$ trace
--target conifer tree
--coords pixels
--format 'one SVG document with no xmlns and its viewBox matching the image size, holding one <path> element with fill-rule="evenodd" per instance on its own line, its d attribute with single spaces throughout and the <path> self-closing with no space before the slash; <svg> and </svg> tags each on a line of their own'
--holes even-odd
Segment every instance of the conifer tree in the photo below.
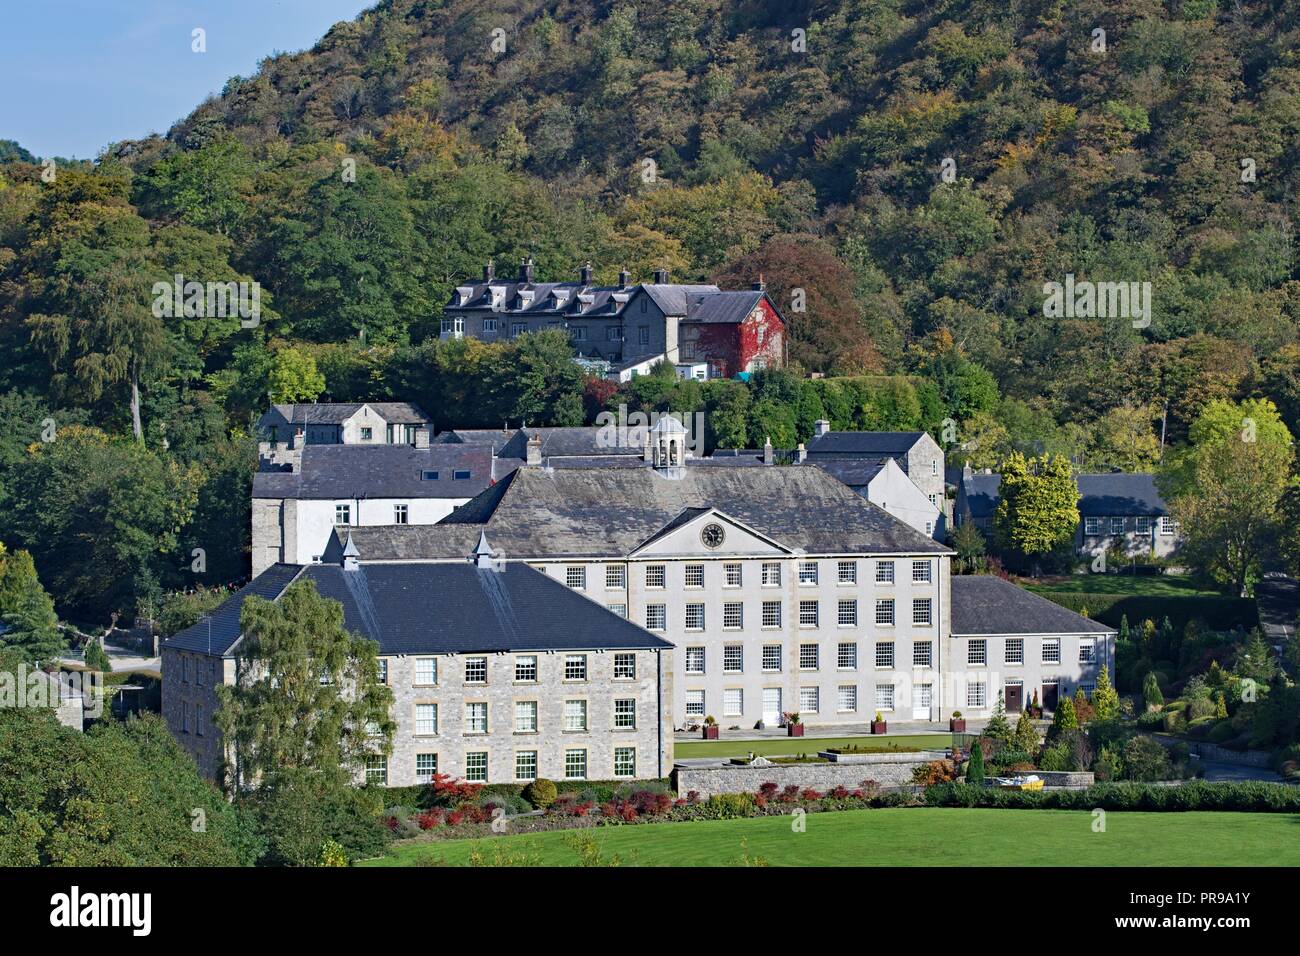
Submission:
<svg viewBox="0 0 1300 956">
<path fill-rule="evenodd" d="M 1143 698 L 1148 710 L 1153 711 L 1158 710 L 1164 706 L 1164 698 L 1154 671 L 1149 671 L 1144 679 L 1143 690 Z"/>
<path fill-rule="evenodd" d="M 1014 746 L 1019 750 L 1032 755 L 1038 748 L 1039 736 L 1027 711 L 1022 711 L 1016 725 L 1014 735 Z"/>
<path fill-rule="evenodd" d="M 1013 730 L 1006 716 L 1004 700 L 1000 695 L 995 702 L 994 711 L 983 732 L 983 736 L 1009 744 L 1013 738 Z"/>
<path fill-rule="evenodd" d="M 983 783 L 985 778 L 985 773 L 983 753 L 980 742 L 976 740 L 972 746 L 966 777 L 966 783 L 979 785 Z"/>
<path fill-rule="evenodd" d="M 1119 696 L 1111 684 L 1107 665 L 1103 665 L 1099 673 L 1096 686 L 1091 696 L 1091 701 L 1095 714 L 1095 719 L 1099 721 L 1116 720 L 1119 716 Z"/>
<path fill-rule="evenodd" d="M 1064 730 L 1075 729 L 1079 727 L 1076 711 L 1072 700 L 1068 697 L 1063 697 L 1059 702 L 1053 718 L 1052 731 L 1054 736 Z"/>
</svg>

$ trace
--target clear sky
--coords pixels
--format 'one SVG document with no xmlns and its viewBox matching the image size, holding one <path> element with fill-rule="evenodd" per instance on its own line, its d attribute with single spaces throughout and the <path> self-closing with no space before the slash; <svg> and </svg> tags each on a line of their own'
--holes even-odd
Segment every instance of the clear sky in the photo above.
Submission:
<svg viewBox="0 0 1300 956">
<path fill-rule="evenodd" d="M 0 7 L 0 139 L 12 139 L 39 157 L 93 158 L 108 143 L 164 132 L 211 94 L 219 93 L 231 75 L 253 75 L 260 60 L 270 54 L 308 49 L 338 20 L 352 19 L 376 0 L 6 0 Z M 192 30 L 206 30 L 206 53 L 192 52 Z"/>
</svg>

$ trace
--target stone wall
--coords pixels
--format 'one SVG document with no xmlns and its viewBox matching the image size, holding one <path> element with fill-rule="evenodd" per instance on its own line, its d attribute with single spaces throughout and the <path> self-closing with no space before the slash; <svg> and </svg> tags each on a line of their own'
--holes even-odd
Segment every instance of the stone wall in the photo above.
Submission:
<svg viewBox="0 0 1300 956">
<path fill-rule="evenodd" d="M 771 782 L 782 788 L 790 784 L 825 791 L 840 786 L 856 790 L 867 779 L 887 788 L 911 785 L 913 770 L 920 765 L 944 757 L 940 752 L 924 752 L 915 754 L 886 754 L 869 756 L 864 762 L 780 764 L 758 767 L 738 765 L 703 767 L 677 766 L 674 771 L 675 789 L 681 796 L 695 790 L 704 798 L 716 793 L 757 792 L 762 784 Z"/>
<path fill-rule="evenodd" d="M 1168 748 L 1182 742 L 1188 745 L 1190 753 L 1198 755 L 1202 760 L 1219 762 L 1242 766 L 1259 767 L 1269 767 L 1271 763 L 1271 756 L 1267 751 L 1250 750 L 1242 751 L 1230 750 L 1208 742 L 1200 742 L 1160 736 L 1150 736 L 1153 740 Z"/>
</svg>

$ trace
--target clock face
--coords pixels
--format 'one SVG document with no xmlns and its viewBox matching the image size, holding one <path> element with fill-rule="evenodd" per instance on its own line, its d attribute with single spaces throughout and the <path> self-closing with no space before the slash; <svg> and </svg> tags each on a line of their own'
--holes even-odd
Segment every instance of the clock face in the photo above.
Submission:
<svg viewBox="0 0 1300 956">
<path fill-rule="evenodd" d="M 724 529 L 718 524 L 714 523 L 704 527 L 701 533 L 701 541 L 708 548 L 715 549 L 721 546 L 725 537 Z"/>
</svg>

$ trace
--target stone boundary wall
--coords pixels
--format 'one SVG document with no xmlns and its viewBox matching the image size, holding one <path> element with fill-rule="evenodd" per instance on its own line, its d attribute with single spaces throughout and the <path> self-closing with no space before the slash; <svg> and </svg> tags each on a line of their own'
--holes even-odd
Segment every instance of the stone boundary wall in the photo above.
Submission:
<svg viewBox="0 0 1300 956">
<path fill-rule="evenodd" d="M 864 780 L 873 780 L 885 789 L 911 785 L 913 770 L 917 767 L 944 756 L 940 753 L 914 753 L 910 754 L 872 756 L 863 762 L 778 764 L 757 767 L 741 765 L 698 767 L 677 766 L 674 771 L 675 788 L 680 796 L 695 790 L 704 798 L 717 793 L 757 792 L 763 783 L 772 782 L 780 788 L 791 785 L 825 791 L 841 785 L 851 790 L 859 788 Z"/>
<path fill-rule="evenodd" d="M 1150 737 L 1167 748 L 1172 748 L 1177 742 L 1185 742 L 1189 747 L 1190 753 L 1198 755 L 1200 759 L 1242 766 L 1269 768 L 1271 763 L 1271 755 L 1266 751 L 1251 750 L 1243 751 L 1230 750 L 1212 743 L 1157 736 Z"/>
</svg>

